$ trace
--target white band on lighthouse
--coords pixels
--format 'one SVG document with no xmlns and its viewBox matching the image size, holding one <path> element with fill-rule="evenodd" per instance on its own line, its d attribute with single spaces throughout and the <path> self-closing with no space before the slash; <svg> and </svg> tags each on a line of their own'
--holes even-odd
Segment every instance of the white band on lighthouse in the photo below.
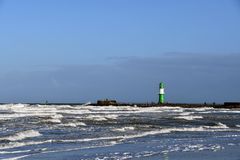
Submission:
<svg viewBox="0 0 240 160">
<path fill-rule="evenodd" d="M 165 94 L 164 91 L 164 89 L 162 88 L 160 88 L 160 94 Z"/>
</svg>

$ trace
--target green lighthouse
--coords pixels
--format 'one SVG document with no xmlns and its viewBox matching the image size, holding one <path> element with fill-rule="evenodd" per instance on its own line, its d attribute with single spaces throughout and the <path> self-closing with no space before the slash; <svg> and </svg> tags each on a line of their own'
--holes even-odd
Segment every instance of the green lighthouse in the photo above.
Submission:
<svg viewBox="0 0 240 160">
<path fill-rule="evenodd" d="M 164 84 L 161 82 L 159 85 L 159 104 L 163 104 L 164 102 L 164 93 L 165 95 L 164 90 Z"/>
</svg>

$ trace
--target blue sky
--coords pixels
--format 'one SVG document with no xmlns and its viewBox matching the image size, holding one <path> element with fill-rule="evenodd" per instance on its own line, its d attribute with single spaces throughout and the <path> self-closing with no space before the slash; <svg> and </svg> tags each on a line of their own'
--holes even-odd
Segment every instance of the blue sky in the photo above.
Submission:
<svg viewBox="0 0 240 160">
<path fill-rule="evenodd" d="M 240 2 L 236 0 L 203 0 L 199 1 L 185 0 L 89 0 L 43 0 L 39 1 L 25 0 L 0 0 L 0 7 L 0 88 L 0 102 L 43 102 L 47 100 L 51 102 L 79 102 L 94 101 L 104 98 L 111 98 L 126 102 L 148 102 L 157 101 L 158 83 L 163 80 L 166 85 L 166 97 L 168 102 L 209 102 L 240 101 L 239 87 L 240 75 Z"/>
</svg>

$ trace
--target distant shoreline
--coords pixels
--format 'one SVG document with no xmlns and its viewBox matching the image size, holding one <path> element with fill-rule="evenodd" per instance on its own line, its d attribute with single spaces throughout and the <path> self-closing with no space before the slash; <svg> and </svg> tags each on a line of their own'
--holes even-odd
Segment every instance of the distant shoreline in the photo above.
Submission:
<svg viewBox="0 0 240 160">
<path fill-rule="evenodd" d="M 207 103 L 201 104 L 181 103 L 166 103 L 162 104 L 154 103 L 117 103 L 117 105 L 111 105 L 114 106 L 129 106 L 146 107 L 161 107 L 165 106 L 172 107 L 192 108 L 201 108 L 205 107 L 222 108 L 226 108 L 230 109 L 239 108 L 240 110 L 240 102 L 226 102 L 223 104 Z M 0 103 L 0 105 L 11 104 L 21 104 L 38 105 L 69 105 L 74 106 L 85 105 L 102 106 L 104 105 L 99 105 L 96 103 Z M 107 104 L 106 106 L 108 106 Z"/>
</svg>

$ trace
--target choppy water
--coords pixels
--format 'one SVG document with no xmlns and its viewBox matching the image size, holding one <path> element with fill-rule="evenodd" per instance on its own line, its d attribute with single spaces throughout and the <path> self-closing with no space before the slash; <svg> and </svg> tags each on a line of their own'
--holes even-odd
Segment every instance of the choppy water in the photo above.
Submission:
<svg viewBox="0 0 240 160">
<path fill-rule="evenodd" d="M 98 160 L 102 159 L 106 160 L 111 159 L 161 159 L 165 160 L 208 159 L 216 160 L 227 159 L 231 159 L 240 160 L 240 110 L 218 109 L 208 108 L 190 109 L 186 109 L 178 107 L 156 107 L 144 108 L 125 106 L 109 106 L 105 107 L 95 106 L 66 106 L 43 105 L 9 104 L 7 105 L 0 105 L 0 159 L 59 159 L 94 159 Z"/>
</svg>

